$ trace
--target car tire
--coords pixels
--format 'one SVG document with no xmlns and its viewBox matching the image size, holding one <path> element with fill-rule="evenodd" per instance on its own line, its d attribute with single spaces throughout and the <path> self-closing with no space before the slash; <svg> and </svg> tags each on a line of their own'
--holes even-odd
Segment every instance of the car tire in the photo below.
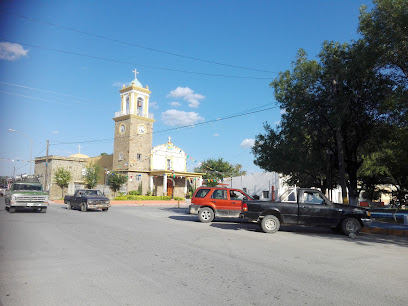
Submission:
<svg viewBox="0 0 408 306">
<path fill-rule="evenodd" d="M 87 211 L 87 207 L 86 203 L 82 203 L 81 206 L 81 210 L 82 212 L 86 212 Z"/>
<path fill-rule="evenodd" d="M 67 204 L 67 210 L 72 210 L 72 207 L 70 201 L 67 201 L 66 206 Z"/>
<path fill-rule="evenodd" d="M 198 214 L 199 218 L 200 221 L 204 223 L 208 223 L 213 221 L 214 217 L 214 212 L 211 208 L 205 207 L 201 209 L 200 209 Z"/>
<path fill-rule="evenodd" d="M 103 208 L 102 211 L 108 211 L 108 208 Z"/>
<path fill-rule="evenodd" d="M 355 218 L 351 218 L 351 217 L 343 220 L 341 227 L 344 234 L 346 235 L 355 234 L 359 233 L 361 229 L 361 225 L 359 221 Z"/>
<path fill-rule="evenodd" d="M 274 233 L 278 231 L 280 227 L 280 222 L 278 218 L 276 216 L 272 215 L 268 215 L 264 217 L 261 222 L 261 226 L 262 230 L 266 233 Z"/>
</svg>

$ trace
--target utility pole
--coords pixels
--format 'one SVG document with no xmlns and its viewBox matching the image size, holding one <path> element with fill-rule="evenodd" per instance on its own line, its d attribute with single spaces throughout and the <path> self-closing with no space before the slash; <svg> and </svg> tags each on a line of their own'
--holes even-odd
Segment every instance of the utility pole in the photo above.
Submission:
<svg viewBox="0 0 408 306">
<path fill-rule="evenodd" d="M 49 140 L 47 140 L 46 153 L 45 171 L 44 182 L 44 186 L 46 193 L 48 190 L 47 186 L 48 182 L 48 163 L 49 147 Z"/>
</svg>

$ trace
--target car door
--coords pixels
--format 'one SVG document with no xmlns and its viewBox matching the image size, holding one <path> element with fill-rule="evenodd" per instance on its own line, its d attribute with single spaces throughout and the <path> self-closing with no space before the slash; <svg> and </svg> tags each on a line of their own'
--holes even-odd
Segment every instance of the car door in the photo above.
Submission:
<svg viewBox="0 0 408 306">
<path fill-rule="evenodd" d="M 219 216 L 223 217 L 228 217 L 229 215 L 230 204 L 229 201 L 228 194 L 226 189 L 215 189 L 211 195 L 210 201 L 214 206 L 216 210 L 216 215 Z"/>
<path fill-rule="evenodd" d="M 339 211 L 326 200 L 319 191 L 315 190 L 307 190 L 300 193 L 299 198 L 299 224 L 312 225 L 322 225 L 333 226 L 337 225 L 338 221 L 338 217 Z"/>
<path fill-rule="evenodd" d="M 228 190 L 229 199 L 228 204 L 229 216 L 232 217 L 238 217 L 241 212 L 242 208 L 242 202 L 244 199 L 248 199 L 247 195 L 245 195 L 242 191 L 233 189 L 229 189 L 231 190 Z"/>
<path fill-rule="evenodd" d="M 73 198 L 72 205 L 73 203 L 73 207 L 78 208 L 80 207 L 81 197 L 81 195 L 79 191 L 77 192 L 76 192 Z"/>
</svg>

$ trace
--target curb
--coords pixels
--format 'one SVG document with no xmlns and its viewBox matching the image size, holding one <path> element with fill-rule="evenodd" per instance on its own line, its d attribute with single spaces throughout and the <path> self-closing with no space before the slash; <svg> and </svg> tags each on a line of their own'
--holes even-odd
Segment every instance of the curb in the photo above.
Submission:
<svg viewBox="0 0 408 306">
<path fill-rule="evenodd" d="M 381 228 L 371 227 L 365 228 L 365 227 L 361 229 L 361 232 L 372 234 L 389 235 L 403 237 L 408 237 L 408 230 L 391 229 L 387 228 Z"/>
</svg>

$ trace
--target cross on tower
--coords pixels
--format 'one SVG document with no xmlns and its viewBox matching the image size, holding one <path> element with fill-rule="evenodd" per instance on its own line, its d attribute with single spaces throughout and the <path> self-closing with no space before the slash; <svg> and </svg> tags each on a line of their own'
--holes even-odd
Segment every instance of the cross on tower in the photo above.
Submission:
<svg viewBox="0 0 408 306">
<path fill-rule="evenodd" d="M 168 142 L 171 143 L 171 137 L 169 135 L 168 140 Z"/>
<path fill-rule="evenodd" d="M 135 73 L 135 79 L 137 79 L 137 74 L 139 74 L 139 71 L 138 73 L 136 67 L 135 70 L 131 71 Z"/>
</svg>

